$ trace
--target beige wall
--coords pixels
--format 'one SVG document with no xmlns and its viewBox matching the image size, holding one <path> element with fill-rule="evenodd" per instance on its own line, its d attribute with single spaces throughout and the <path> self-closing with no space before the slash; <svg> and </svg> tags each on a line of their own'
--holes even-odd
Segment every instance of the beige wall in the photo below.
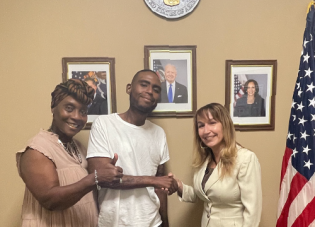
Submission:
<svg viewBox="0 0 315 227">
<path fill-rule="evenodd" d="M 125 93 L 125 86 L 136 71 L 143 68 L 143 45 L 197 45 L 197 87 L 198 107 L 211 102 L 225 103 L 225 59 L 239 60 L 244 59 L 278 59 L 278 68 L 275 131 L 259 132 L 237 132 L 238 142 L 256 152 L 261 164 L 263 189 L 263 211 L 260 227 L 275 227 L 281 162 L 285 146 L 291 99 L 298 68 L 308 0 L 291 1 L 277 0 L 256 1 L 251 0 L 233 1 L 219 1 L 201 0 L 198 6 L 192 14 L 182 19 L 169 21 L 155 15 L 146 6 L 144 1 L 136 0 L 121 1 L 107 0 L 69 0 L 65 1 L 31 0 L 27 1 L 9 0 L 0 0 L 0 69 L 3 80 L 0 86 L 1 117 L 0 122 L 1 153 L 0 166 L 1 179 L 0 194 L 0 226 L 18 226 L 24 189 L 24 185 L 17 173 L 15 165 L 15 152 L 23 148 L 25 142 L 41 128 L 47 129 L 51 123 L 50 104 L 50 93 L 56 84 L 61 82 L 61 57 L 116 57 L 117 105 L 119 113 L 125 111 L 128 106 L 128 97 Z M 152 119 L 166 130 L 171 159 L 167 168 L 186 182 L 191 184 L 192 119 L 167 119 Z M 172 227 L 190 227 L 199 226 L 201 214 L 202 204 L 185 204 L 178 202 L 175 195 L 169 198 L 169 218 Z M 88 131 L 83 131 L 76 137 L 87 143 Z"/>
</svg>

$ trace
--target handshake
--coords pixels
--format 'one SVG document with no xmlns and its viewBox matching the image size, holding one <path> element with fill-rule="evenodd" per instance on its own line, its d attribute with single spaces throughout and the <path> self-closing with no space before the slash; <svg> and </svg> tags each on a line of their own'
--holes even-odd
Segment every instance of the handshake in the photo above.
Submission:
<svg viewBox="0 0 315 227">
<path fill-rule="evenodd" d="M 127 175 L 123 174 L 123 169 L 115 164 L 118 160 L 118 156 L 115 152 L 113 159 L 109 158 L 104 158 L 99 162 L 93 158 L 89 159 L 89 172 L 93 174 L 97 171 L 97 175 L 95 175 L 95 180 L 97 180 L 97 186 L 101 188 L 122 189 L 124 190 L 129 189 L 148 187 L 153 187 L 157 190 L 161 191 L 170 195 L 178 191 L 178 194 L 181 195 L 182 189 L 182 182 L 176 178 L 171 172 L 167 176 L 163 176 L 164 169 L 163 165 L 159 166 L 156 176 L 135 176 Z"/>
<path fill-rule="evenodd" d="M 156 178 L 156 182 L 155 189 L 160 189 L 168 193 L 168 195 L 172 195 L 174 193 L 178 191 L 181 195 L 182 191 L 182 182 L 178 179 L 176 179 L 174 175 L 171 173 L 170 173 L 166 176 L 158 176 L 154 178 Z"/>
</svg>

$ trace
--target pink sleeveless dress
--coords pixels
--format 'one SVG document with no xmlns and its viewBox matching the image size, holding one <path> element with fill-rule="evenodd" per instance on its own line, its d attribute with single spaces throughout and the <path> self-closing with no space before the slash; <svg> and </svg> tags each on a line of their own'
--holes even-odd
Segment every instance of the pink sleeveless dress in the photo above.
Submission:
<svg viewBox="0 0 315 227">
<path fill-rule="evenodd" d="M 22 227 L 97 227 L 97 221 L 98 211 L 93 196 L 93 192 L 90 192 L 83 197 L 73 206 L 67 209 L 59 211 L 50 211 L 41 206 L 26 186 L 22 208 Z M 87 173 L 86 149 L 77 141 L 75 141 L 82 158 L 82 163 L 70 156 L 64 149 L 60 143 L 58 143 L 58 136 L 54 133 L 43 130 L 39 130 L 41 131 L 29 141 L 27 147 L 29 147 L 40 152 L 53 162 L 56 167 L 56 170 L 58 175 L 60 186 L 68 185 L 77 182 L 89 174 Z M 20 160 L 21 154 L 27 149 L 25 149 L 16 153 L 17 167 L 20 175 Z"/>
</svg>

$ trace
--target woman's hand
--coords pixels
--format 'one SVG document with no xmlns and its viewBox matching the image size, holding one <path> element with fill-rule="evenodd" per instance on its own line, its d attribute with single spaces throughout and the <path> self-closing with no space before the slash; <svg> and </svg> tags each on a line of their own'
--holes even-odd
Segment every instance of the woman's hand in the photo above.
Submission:
<svg viewBox="0 0 315 227">
<path fill-rule="evenodd" d="M 178 188 L 177 192 L 178 196 L 182 197 L 183 186 L 182 181 L 175 177 L 175 174 L 174 177 L 175 181 L 176 180 Z"/>
</svg>

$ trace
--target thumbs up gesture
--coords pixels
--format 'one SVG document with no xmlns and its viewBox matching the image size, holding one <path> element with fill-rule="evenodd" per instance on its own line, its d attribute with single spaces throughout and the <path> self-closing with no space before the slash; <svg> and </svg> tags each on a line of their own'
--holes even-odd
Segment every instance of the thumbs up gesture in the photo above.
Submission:
<svg viewBox="0 0 315 227">
<path fill-rule="evenodd" d="M 114 158 L 112 159 L 111 164 L 115 166 L 118 159 L 118 154 L 116 153 L 114 153 Z"/>
<path fill-rule="evenodd" d="M 116 164 L 118 160 L 118 154 L 115 153 L 113 158 L 102 158 L 102 165 L 97 169 L 99 185 L 102 187 L 106 187 L 120 182 L 122 180 L 120 180 L 123 176 L 123 170 L 121 167 L 117 166 L 116 165 Z"/>
</svg>

